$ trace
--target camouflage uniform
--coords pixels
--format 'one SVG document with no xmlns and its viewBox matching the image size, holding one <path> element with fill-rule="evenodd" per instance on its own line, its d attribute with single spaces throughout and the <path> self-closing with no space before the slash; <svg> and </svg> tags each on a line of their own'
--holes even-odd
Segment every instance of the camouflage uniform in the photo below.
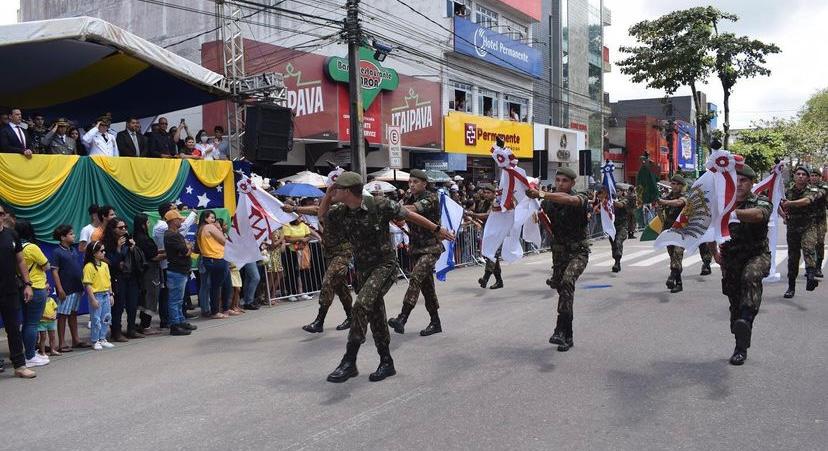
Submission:
<svg viewBox="0 0 828 451">
<path fill-rule="evenodd" d="M 342 232 L 341 225 L 327 220 L 324 223 L 324 231 L 322 235 L 322 241 L 323 251 L 328 263 L 323 279 L 319 297 L 319 304 L 327 311 L 333 301 L 335 295 L 338 295 L 348 317 L 350 317 L 352 305 L 352 297 L 347 282 L 347 277 L 352 257 L 352 248 Z M 338 211 L 347 208 L 344 204 L 336 204 L 330 207 L 328 215 L 336 215 Z"/>
<path fill-rule="evenodd" d="M 816 260 L 816 268 L 820 271 L 824 260 L 824 255 L 826 228 L 826 209 L 828 206 L 828 183 L 821 181 L 816 187 L 821 191 L 821 195 L 814 204 L 816 210 L 815 214 L 817 231 Z"/>
<path fill-rule="evenodd" d="M 817 244 L 816 203 L 822 195 L 818 188 L 809 185 L 800 190 L 793 186 L 786 191 L 786 199 L 793 201 L 804 198 L 810 198 L 812 203 L 805 207 L 789 207 L 787 213 L 788 274 L 789 281 L 795 280 L 799 272 L 800 253 L 804 257 L 806 270 L 814 270 L 816 266 L 816 248 Z"/>
<path fill-rule="evenodd" d="M 500 260 L 502 248 L 498 248 L 494 260 L 484 257 L 486 263 L 485 266 L 485 270 L 483 279 L 487 282 L 490 275 L 494 275 L 497 281 L 502 281 L 501 272 Z M 475 206 L 474 213 L 489 213 L 492 208 L 493 202 L 485 199 L 480 199 Z"/>
<path fill-rule="evenodd" d="M 612 250 L 612 257 L 617 260 L 621 260 L 623 253 L 623 244 L 628 236 L 628 227 L 634 227 L 634 223 L 631 223 L 629 219 L 629 211 L 633 208 L 630 208 L 629 197 L 617 198 L 615 202 L 622 205 L 619 207 L 615 207 L 614 210 L 615 217 L 614 224 L 616 230 L 615 239 L 610 239 L 610 242 Z"/>
<path fill-rule="evenodd" d="M 561 315 L 573 315 L 574 285 L 578 278 L 586 268 L 590 251 L 587 230 L 588 224 L 589 202 L 586 193 L 577 193 L 573 191 L 569 194 L 578 196 L 582 201 L 581 206 L 572 206 L 557 204 L 550 201 L 542 201 L 542 208 L 549 218 L 551 223 L 552 233 L 551 247 L 554 261 L 553 280 L 556 284 L 559 297 L 557 312 Z"/>
<path fill-rule="evenodd" d="M 682 267 L 684 248 L 677 246 L 667 246 L 667 250 L 670 257 L 670 269 L 679 273 L 682 271 Z M 661 212 L 664 230 L 669 229 L 682 211 L 682 207 L 662 207 Z M 683 193 L 677 193 L 671 192 L 664 198 L 668 200 L 686 199 Z"/>
<path fill-rule="evenodd" d="M 721 245 L 722 270 L 722 291 L 728 298 L 730 306 L 730 328 L 736 339 L 736 350 L 730 363 L 741 364 L 734 361 L 740 352 L 742 363 L 749 347 L 753 322 L 759 311 L 763 290 L 762 279 L 768 275 L 771 264 L 771 256 L 767 237 L 768 231 L 768 222 L 772 208 L 768 198 L 751 193 L 736 209 L 749 209 L 756 208 L 762 211 L 762 221 L 755 223 L 734 222 L 730 224 L 731 239 Z"/>
<path fill-rule="evenodd" d="M 444 250 L 444 246 L 439 238 L 432 230 L 428 230 L 415 226 L 410 229 L 410 247 L 414 265 L 409 278 L 409 286 L 405 294 L 403 302 L 404 306 L 404 312 L 409 312 L 415 307 L 421 290 L 424 297 L 427 311 L 433 315 L 438 311 L 439 307 L 434 284 L 434 270 L 435 264 Z M 410 204 L 414 206 L 417 213 L 425 217 L 435 224 L 440 224 L 441 219 L 440 202 L 436 193 L 429 191 L 425 191 L 411 197 Z"/>
<path fill-rule="evenodd" d="M 356 209 L 346 208 L 331 210 L 328 215 L 331 223 L 335 223 L 352 245 L 361 288 L 352 311 L 353 319 L 348 338 L 348 342 L 357 346 L 365 340 L 365 334 L 370 323 L 375 344 L 381 356 L 387 351 L 390 340 L 385 310 L 384 296 L 395 281 L 397 272 L 396 253 L 391 241 L 388 222 L 394 219 L 405 219 L 407 211 L 398 204 L 381 197 L 363 196 L 362 205 Z"/>
<path fill-rule="evenodd" d="M 632 239 L 636 237 L 634 234 L 638 226 L 636 217 L 637 201 L 635 190 L 631 188 L 629 189 L 625 198 L 626 202 L 627 222 L 627 226 L 628 238 Z"/>
</svg>

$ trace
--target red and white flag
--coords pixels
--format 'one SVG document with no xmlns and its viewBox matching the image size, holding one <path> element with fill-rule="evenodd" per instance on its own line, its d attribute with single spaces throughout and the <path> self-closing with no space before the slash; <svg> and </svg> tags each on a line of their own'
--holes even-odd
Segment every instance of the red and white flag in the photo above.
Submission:
<svg viewBox="0 0 828 451">
<path fill-rule="evenodd" d="M 261 243 L 269 241 L 272 232 L 279 229 L 296 218 L 295 214 L 284 212 L 281 208 L 284 204 L 265 191 L 259 188 L 247 177 L 243 177 L 237 184 L 238 201 L 236 211 L 232 219 L 225 250 L 225 259 L 239 268 L 248 263 L 256 262 L 262 259 L 260 248 Z"/>
<path fill-rule="evenodd" d="M 752 190 L 754 194 L 762 194 L 769 198 L 772 205 L 772 209 L 768 225 L 768 234 L 769 246 L 771 254 L 771 268 L 768 276 L 763 280 L 769 282 L 775 282 L 781 280 L 781 275 L 777 270 L 776 259 L 779 217 L 778 210 L 781 200 L 784 196 L 784 183 L 782 174 L 785 166 L 784 162 L 780 162 L 775 165 L 771 171 L 770 175 L 755 185 Z"/>
</svg>

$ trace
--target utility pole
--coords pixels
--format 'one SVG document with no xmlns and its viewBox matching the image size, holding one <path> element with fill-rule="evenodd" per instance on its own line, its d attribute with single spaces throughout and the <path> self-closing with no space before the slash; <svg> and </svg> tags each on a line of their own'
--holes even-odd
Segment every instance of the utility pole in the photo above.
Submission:
<svg viewBox="0 0 828 451">
<path fill-rule="evenodd" d="M 363 125 L 363 105 L 361 95 L 361 82 L 359 74 L 360 64 L 359 51 L 362 39 L 358 13 L 359 0 L 347 0 L 346 7 L 347 14 L 345 22 L 345 32 L 348 44 L 349 80 L 350 145 L 351 149 L 351 167 L 352 171 L 359 173 L 364 181 L 366 181 L 366 170 Z"/>
<path fill-rule="evenodd" d="M 670 178 L 672 178 L 674 171 L 674 162 L 675 158 L 674 145 L 674 140 L 675 122 L 671 117 L 666 123 L 665 132 L 665 137 L 667 141 L 668 145 L 668 173 Z"/>
</svg>

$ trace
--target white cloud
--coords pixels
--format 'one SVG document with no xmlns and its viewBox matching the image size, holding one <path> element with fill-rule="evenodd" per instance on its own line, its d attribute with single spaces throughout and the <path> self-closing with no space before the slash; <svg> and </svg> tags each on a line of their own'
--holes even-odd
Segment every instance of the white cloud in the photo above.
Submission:
<svg viewBox="0 0 828 451">
<path fill-rule="evenodd" d="M 772 76 L 738 81 L 731 98 L 731 128 L 748 127 L 753 120 L 793 116 L 813 93 L 828 86 L 828 61 L 823 56 L 822 47 L 825 40 L 825 25 L 828 21 L 828 3 L 815 0 L 789 0 L 785 2 L 770 0 L 722 0 L 715 3 L 715 7 L 739 15 L 740 21 L 724 26 L 725 30 L 777 44 L 783 53 L 769 57 L 768 66 L 772 71 Z M 612 10 L 612 26 L 606 28 L 605 44 L 610 50 L 613 63 L 624 57 L 617 49 L 622 45 L 634 45 L 635 41 L 628 36 L 628 28 L 640 20 L 653 19 L 672 10 L 697 6 L 707 6 L 709 2 L 678 0 L 657 1 L 653 0 L 605 0 L 605 5 Z M 614 66 L 612 73 L 606 75 L 606 88 L 613 100 L 664 96 L 664 92 L 647 89 L 643 84 L 635 85 Z M 717 104 L 722 112 L 722 94 L 719 82 L 714 75 L 702 89 L 707 95 L 709 101 Z M 683 88 L 676 95 L 689 95 L 689 88 Z"/>
</svg>

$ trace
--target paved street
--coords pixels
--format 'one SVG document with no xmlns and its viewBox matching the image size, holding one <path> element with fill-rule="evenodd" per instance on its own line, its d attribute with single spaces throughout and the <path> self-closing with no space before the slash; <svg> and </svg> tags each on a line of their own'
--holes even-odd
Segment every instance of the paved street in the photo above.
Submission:
<svg viewBox="0 0 828 451">
<path fill-rule="evenodd" d="M 673 296 L 665 290 L 666 253 L 653 251 L 650 243 L 628 242 L 622 274 L 611 275 L 608 243 L 595 244 L 589 267 L 576 288 L 575 348 L 562 354 L 547 342 L 554 326 L 556 300 L 545 284 L 551 255 L 532 256 L 504 268 L 506 288 L 500 291 L 482 290 L 475 284 L 483 268 L 466 268 L 450 273 L 448 282 L 437 285 L 445 333 L 422 339 L 417 333 L 429 320 L 421 303 L 413 313 L 405 335 L 392 334 L 392 351 L 399 375 L 377 384 L 367 380 L 379 361 L 370 338 L 359 355 L 360 376 L 341 385 L 324 381 L 344 353 L 345 333 L 332 330 L 344 315 L 335 303 L 323 334 L 309 335 L 299 328 L 314 318 L 315 301 L 283 305 L 223 321 L 198 321 L 199 330 L 190 337 L 152 337 L 100 352 L 76 352 L 54 359 L 32 382 L 11 378 L 9 368 L 0 380 L 5 406 L 0 416 L 4 432 L 3 449 L 293 449 L 539 449 L 824 449 L 828 439 L 828 304 L 825 286 L 806 294 L 803 279 L 793 300 L 783 300 L 784 283 L 768 284 L 747 362 L 742 368 L 727 364 L 733 348 L 726 300 L 720 293 L 719 269 L 710 277 L 700 278 L 697 257 L 685 272 L 685 292 Z M 406 283 L 398 283 L 387 296 L 388 314 L 398 313 Z"/>
</svg>

